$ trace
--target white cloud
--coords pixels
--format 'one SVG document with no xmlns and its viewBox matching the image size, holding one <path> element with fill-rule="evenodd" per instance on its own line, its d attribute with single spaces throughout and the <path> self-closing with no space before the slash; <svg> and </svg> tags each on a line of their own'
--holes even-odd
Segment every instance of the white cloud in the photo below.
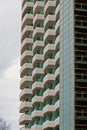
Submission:
<svg viewBox="0 0 87 130">
<path fill-rule="evenodd" d="M 8 67 L 6 71 L 5 71 L 3 75 L 5 79 L 6 78 L 13 80 L 17 80 L 18 78 L 18 81 L 20 77 L 19 73 L 20 75 L 20 64 L 18 63 L 20 63 L 19 59 L 17 59 L 13 61 L 11 66 Z"/>
<path fill-rule="evenodd" d="M 3 76 L 4 77 L 0 79 L 0 115 L 4 118 L 11 123 L 12 130 L 20 129 L 19 128 L 18 122 L 19 114 L 19 92 L 20 94 L 19 86 L 19 82 L 20 80 L 18 74 L 19 76 L 19 68 L 20 68 L 18 63 L 16 62 L 19 60 L 16 60 L 13 65 L 9 67 L 6 71 Z"/>
<path fill-rule="evenodd" d="M 1 55 L 0 60 L 0 73 L 1 73 L 11 64 L 12 60 L 13 60 L 17 57 L 19 56 L 20 52 L 19 53 L 20 45 L 20 32 L 21 28 L 20 30 L 21 22 L 21 1 L 11 0 L 7 0 L 5 1 L 3 0 L 3 2 L 1 2 L 0 7 L 0 57 Z"/>
</svg>

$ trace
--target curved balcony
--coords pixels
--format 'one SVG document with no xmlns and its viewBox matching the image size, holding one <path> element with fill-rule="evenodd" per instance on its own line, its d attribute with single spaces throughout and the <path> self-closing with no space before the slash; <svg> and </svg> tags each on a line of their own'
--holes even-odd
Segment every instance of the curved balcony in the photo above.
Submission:
<svg viewBox="0 0 87 130">
<path fill-rule="evenodd" d="M 48 40 L 49 42 L 49 39 L 53 39 L 55 35 L 55 30 L 51 29 L 49 29 L 45 32 L 44 37 L 44 42 L 46 45 Z"/>
<path fill-rule="evenodd" d="M 33 65 L 38 63 L 38 61 L 40 61 L 44 60 L 44 55 L 40 54 L 35 54 L 33 57 Z"/>
<path fill-rule="evenodd" d="M 44 23 L 45 31 L 47 30 L 48 26 L 50 26 L 50 24 L 52 24 L 55 20 L 55 16 L 49 14 L 45 19 Z"/>
<path fill-rule="evenodd" d="M 39 75 L 43 75 L 44 73 L 44 69 L 42 68 L 37 68 L 33 69 L 32 75 L 33 79 L 37 76 Z"/>
<path fill-rule="evenodd" d="M 45 57 L 49 55 L 47 54 L 53 53 L 51 52 L 55 51 L 55 45 L 53 44 L 49 44 L 49 43 L 45 46 L 44 51 L 44 57 L 47 58 Z"/>
<path fill-rule="evenodd" d="M 60 4 L 58 4 L 55 11 L 56 20 L 60 19 L 59 18 L 60 6 Z"/>
<path fill-rule="evenodd" d="M 31 70 L 33 67 L 32 63 L 26 63 L 21 67 L 20 76 L 21 78 L 26 75 L 27 75 L 27 74 L 30 68 Z"/>
<path fill-rule="evenodd" d="M 50 59 L 48 58 L 44 63 L 44 68 L 45 72 L 46 70 L 51 68 L 55 66 L 55 59 Z"/>
<path fill-rule="evenodd" d="M 30 81 L 31 83 L 33 81 L 31 76 L 25 76 L 21 79 L 20 84 L 20 89 L 23 89 L 27 87 Z"/>
<path fill-rule="evenodd" d="M 43 129 L 42 125 L 38 125 L 34 124 L 31 129 L 34 130 L 43 130 Z"/>
<path fill-rule="evenodd" d="M 29 1 L 27 0 L 21 0 L 22 2 L 22 9 L 24 5 L 24 4 Z M 33 2 L 32 0 L 31 2 Z"/>
<path fill-rule="evenodd" d="M 55 60 L 56 64 L 59 64 L 60 55 L 60 51 L 58 51 L 55 56 Z"/>
<path fill-rule="evenodd" d="M 49 74 L 49 72 L 46 76 L 45 74 L 44 81 L 44 85 L 48 83 L 50 83 L 54 81 L 55 79 L 55 75 L 53 74 Z"/>
<path fill-rule="evenodd" d="M 38 37 L 42 34 L 44 33 L 44 28 L 38 27 L 36 27 L 33 32 L 33 35 L 34 41 L 37 40 L 37 36 Z"/>
<path fill-rule="evenodd" d="M 33 19 L 33 14 L 26 13 L 22 20 L 21 27 L 22 31 L 26 25 L 30 25 L 28 26 L 32 25 Z"/>
<path fill-rule="evenodd" d="M 55 110 L 59 110 L 60 105 L 60 101 L 58 100 L 55 104 Z"/>
<path fill-rule="evenodd" d="M 59 126 L 59 118 L 58 116 L 55 120 L 55 127 L 58 126 Z"/>
<path fill-rule="evenodd" d="M 56 7 L 56 2 L 54 1 L 47 1 L 47 4 L 46 2 L 44 10 L 45 16 L 46 17 L 48 15 L 51 10 L 53 10 L 53 7 Z"/>
<path fill-rule="evenodd" d="M 22 128 L 19 129 L 21 130 L 31 130 L 31 128 L 22 127 Z"/>
<path fill-rule="evenodd" d="M 29 36 L 29 32 L 31 32 L 32 31 L 33 33 L 33 26 L 30 26 L 26 25 L 22 31 L 21 37 L 23 37 L 21 39 L 22 43 L 24 39 Z"/>
<path fill-rule="evenodd" d="M 33 8 L 34 12 L 34 15 L 39 12 L 40 12 L 41 8 L 44 7 L 44 1 L 36 1 L 34 5 L 34 10 Z"/>
<path fill-rule="evenodd" d="M 20 101 L 25 101 L 28 97 L 31 93 L 32 95 L 32 89 L 26 88 L 25 89 L 24 88 L 20 94 Z"/>
<path fill-rule="evenodd" d="M 54 97 L 55 95 L 55 90 L 52 90 L 48 88 L 43 94 L 43 98 L 46 99 L 48 97 Z"/>
<path fill-rule="evenodd" d="M 30 121 L 32 120 L 31 115 L 24 114 L 20 116 L 19 123 L 20 125 L 24 125 Z"/>
<path fill-rule="evenodd" d="M 40 96 L 35 95 L 32 99 L 32 104 L 43 102 L 43 98 L 44 97 Z"/>
<path fill-rule="evenodd" d="M 59 0 L 56 0 L 56 5 L 57 5 L 61 2 Z"/>
<path fill-rule="evenodd" d="M 43 82 L 39 82 L 35 81 L 32 86 L 32 91 L 38 90 L 39 89 L 44 88 Z"/>
<path fill-rule="evenodd" d="M 44 43 L 45 42 L 41 41 L 36 40 L 33 45 L 33 52 L 35 53 L 39 48 L 44 47 Z"/>
<path fill-rule="evenodd" d="M 43 116 L 43 111 L 38 110 L 34 110 L 32 113 L 32 118 L 39 117 Z"/>
<path fill-rule="evenodd" d="M 59 77 L 60 72 L 60 68 L 58 67 L 55 72 L 55 77 Z"/>
<path fill-rule="evenodd" d="M 28 61 L 29 57 L 32 56 L 33 56 L 33 52 L 28 50 L 26 50 L 21 56 L 21 66 Z"/>
<path fill-rule="evenodd" d="M 25 113 L 28 109 L 32 107 L 32 103 L 30 102 L 25 101 L 21 103 L 19 109 L 20 113 Z"/>
<path fill-rule="evenodd" d="M 22 55 L 24 51 L 28 49 L 26 48 L 28 48 L 30 44 L 33 44 L 33 39 L 31 38 L 25 38 L 21 45 L 21 53 Z"/>
<path fill-rule="evenodd" d="M 56 35 L 59 35 L 60 31 L 59 33 L 60 27 L 60 21 L 59 19 L 56 23 L 55 27 L 56 33 Z"/>
<path fill-rule="evenodd" d="M 41 21 L 39 20 L 44 20 L 44 15 L 42 14 L 36 14 L 34 17 L 33 24 L 35 29 L 36 25 Z"/>
<path fill-rule="evenodd" d="M 43 113 L 45 114 L 49 112 L 54 112 L 55 110 L 55 109 L 54 105 L 48 105 L 50 104 L 46 105 L 43 109 Z"/>
<path fill-rule="evenodd" d="M 25 14 L 29 11 L 29 8 L 34 6 L 33 2 L 26 2 L 23 7 L 22 10 L 22 18 L 23 18 Z"/>
<path fill-rule="evenodd" d="M 59 117 L 57 117 L 54 121 L 50 121 L 48 120 L 43 123 L 43 129 L 45 129 L 45 130 L 49 128 L 53 128 L 57 126 L 59 126 Z"/>
<path fill-rule="evenodd" d="M 26 0 L 21 0 L 22 6 L 23 9 L 24 4 L 28 1 Z"/>
<path fill-rule="evenodd" d="M 58 83 L 55 88 L 55 94 L 59 93 L 60 89 L 60 84 Z"/>
<path fill-rule="evenodd" d="M 60 43 L 59 45 L 60 41 L 60 35 L 58 35 L 55 41 L 55 46 L 58 51 L 59 49 Z"/>
<path fill-rule="evenodd" d="M 43 130 L 46 130 L 48 128 L 54 128 L 55 126 L 55 121 L 50 121 L 48 120 L 44 122 L 43 125 Z"/>
</svg>

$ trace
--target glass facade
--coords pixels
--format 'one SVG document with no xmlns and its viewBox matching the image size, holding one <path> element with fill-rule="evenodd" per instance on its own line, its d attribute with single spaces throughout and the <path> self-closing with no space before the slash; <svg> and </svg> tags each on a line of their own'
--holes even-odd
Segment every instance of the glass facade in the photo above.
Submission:
<svg viewBox="0 0 87 130">
<path fill-rule="evenodd" d="M 73 19 L 73 0 L 60 0 L 60 130 L 74 130 L 74 42 Z"/>
</svg>

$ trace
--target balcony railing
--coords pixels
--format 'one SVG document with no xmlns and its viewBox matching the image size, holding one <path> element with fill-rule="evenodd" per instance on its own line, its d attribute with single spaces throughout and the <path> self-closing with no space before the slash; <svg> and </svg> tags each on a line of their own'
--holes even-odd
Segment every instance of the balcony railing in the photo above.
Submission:
<svg viewBox="0 0 87 130">
<path fill-rule="evenodd" d="M 84 28 L 86 29 L 87 27 L 87 21 L 79 20 L 80 21 L 76 20 L 75 21 L 75 27 Z"/>
<path fill-rule="evenodd" d="M 87 46 L 87 39 L 78 37 L 76 37 L 75 40 L 75 45 L 78 45 Z"/>
<path fill-rule="evenodd" d="M 84 118 L 83 119 L 87 118 L 87 111 L 82 111 L 84 110 L 80 111 L 76 111 L 75 114 L 76 118 L 82 118 L 80 119 Z"/>
<path fill-rule="evenodd" d="M 75 9 L 78 10 L 83 11 L 87 11 L 87 4 L 79 3 L 75 3 Z"/>
</svg>

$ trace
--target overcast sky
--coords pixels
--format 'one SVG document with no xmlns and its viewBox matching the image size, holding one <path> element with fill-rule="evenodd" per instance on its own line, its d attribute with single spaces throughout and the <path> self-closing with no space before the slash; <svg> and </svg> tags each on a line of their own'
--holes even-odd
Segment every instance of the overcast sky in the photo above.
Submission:
<svg viewBox="0 0 87 130">
<path fill-rule="evenodd" d="M 20 93 L 19 87 L 20 77 L 19 79 L 20 65 L 20 36 L 21 14 L 21 0 L 0 0 L 0 116 L 6 120 L 11 123 L 11 130 L 18 130 L 19 128 L 18 122 L 19 116 L 19 91 Z"/>
</svg>

